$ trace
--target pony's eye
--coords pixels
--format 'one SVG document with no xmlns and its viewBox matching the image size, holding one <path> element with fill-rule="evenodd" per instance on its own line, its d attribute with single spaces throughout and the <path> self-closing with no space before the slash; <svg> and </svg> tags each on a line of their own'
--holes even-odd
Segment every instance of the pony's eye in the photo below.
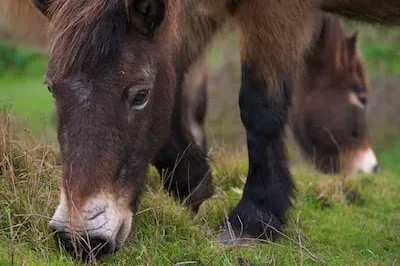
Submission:
<svg viewBox="0 0 400 266">
<path fill-rule="evenodd" d="M 48 91 L 50 92 L 53 98 L 54 98 L 54 96 L 53 89 L 49 86 L 47 86 Z"/>
<path fill-rule="evenodd" d="M 140 110 L 144 108 L 147 105 L 149 98 L 150 91 L 148 89 L 144 89 L 142 90 L 135 92 L 137 93 L 132 94 L 129 100 L 129 104 L 132 109 L 135 110 Z"/>
<path fill-rule="evenodd" d="M 359 100 L 364 106 L 367 105 L 368 100 L 366 96 L 358 96 Z"/>
</svg>

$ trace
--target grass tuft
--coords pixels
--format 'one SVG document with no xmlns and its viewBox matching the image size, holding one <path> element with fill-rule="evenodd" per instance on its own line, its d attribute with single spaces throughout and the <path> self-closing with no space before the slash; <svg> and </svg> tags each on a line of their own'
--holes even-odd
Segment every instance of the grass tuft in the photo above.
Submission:
<svg viewBox="0 0 400 266">
<path fill-rule="evenodd" d="M 198 215 L 194 215 L 164 192 L 160 179 L 155 170 L 151 168 L 149 179 L 139 212 L 134 217 L 133 230 L 127 242 L 120 251 L 91 263 L 97 265 L 395 265 L 400 263 L 399 245 L 400 241 L 400 182 L 395 172 L 383 172 L 378 175 L 349 178 L 320 175 L 303 166 L 293 167 L 297 188 L 297 198 L 288 216 L 289 222 L 278 241 L 262 243 L 250 246 L 222 246 L 214 240 L 221 227 L 221 221 L 238 202 L 247 170 L 246 155 L 244 151 L 235 153 L 221 149 L 212 151 L 211 158 L 217 190 L 217 194 L 202 206 Z M 57 246 L 47 226 L 58 200 L 58 188 L 59 164 L 56 151 L 30 135 L 7 112 L 1 112 L 0 120 L 0 265 L 75 265 L 79 263 Z M 322 197 L 329 203 L 329 208 L 321 208 Z"/>
</svg>

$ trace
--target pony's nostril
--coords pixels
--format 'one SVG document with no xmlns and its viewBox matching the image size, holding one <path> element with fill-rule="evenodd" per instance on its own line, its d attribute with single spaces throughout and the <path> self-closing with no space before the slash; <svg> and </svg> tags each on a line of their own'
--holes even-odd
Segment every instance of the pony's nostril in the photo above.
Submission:
<svg viewBox="0 0 400 266">
<path fill-rule="evenodd" d="M 49 225 L 49 229 L 53 232 L 58 232 L 63 231 L 64 227 L 62 224 L 63 223 L 60 223 L 52 219 L 51 221 L 50 219 Z"/>
<path fill-rule="evenodd" d="M 378 164 L 373 167 L 373 172 L 376 173 L 378 172 L 379 168 Z"/>
</svg>

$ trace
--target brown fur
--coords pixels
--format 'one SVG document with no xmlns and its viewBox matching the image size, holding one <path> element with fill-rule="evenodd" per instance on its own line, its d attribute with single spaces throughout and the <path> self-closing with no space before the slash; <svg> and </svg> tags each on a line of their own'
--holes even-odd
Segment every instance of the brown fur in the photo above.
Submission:
<svg viewBox="0 0 400 266">
<path fill-rule="evenodd" d="M 43 49 L 47 48 L 47 21 L 31 4 L 29 0 L 0 0 L 0 38 L 3 40 L 19 43 L 24 43 Z"/>
<path fill-rule="evenodd" d="M 160 27 L 151 42 L 136 34 L 126 37 L 126 32 L 134 31 L 127 24 L 129 7 L 126 1 L 115 0 L 111 1 L 99 0 L 78 3 L 74 0 L 59 0 L 53 2 L 49 13 L 52 18 L 50 26 L 50 57 L 47 81 L 57 100 L 58 120 L 58 131 L 64 167 L 62 184 L 67 194 L 72 191 L 73 203 L 77 209 L 83 208 L 88 199 L 103 192 L 121 195 L 120 185 L 113 183 L 113 178 L 121 174 L 119 170 L 122 166 L 119 159 L 126 161 L 124 147 L 139 136 L 152 138 L 151 143 L 142 143 L 133 145 L 142 148 L 137 151 L 143 159 L 135 161 L 131 166 L 142 166 L 135 174 L 138 179 L 132 189 L 140 190 L 144 181 L 146 165 L 168 135 L 170 112 L 173 101 L 172 92 L 174 81 L 173 67 L 168 64 L 174 62 L 174 52 L 172 47 L 176 47 L 176 15 L 177 9 L 167 8 L 166 22 Z M 103 107 L 109 96 L 121 98 L 119 94 L 134 84 L 143 83 L 155 84 L 153 98 L 155 111 L 139 117 L 127 116 L 127 124 L 116 126 L 126 122 L 110 119 L 116 113 Z M 73 93 L 73 86 L 76 90 L 85 89 L 99 95 L 90 104 L 78 99 L 82 96 Z M 143 126 L 130 130 L 138 134 L 134 137 L 128 137 L 128 132 L 121 132 L 118 127 L 134 127 L 143 120 Z M 91 115 L 100 115 L 102 123 L 96 125 L 89 123 Z M 157 46 L 165 53 L 161 56 L 151 52 L 150 48 Z M 100 74 L 96 68 L 101 65 L 104 70 L 113 69 L 113 71 Z M 87 84 L 95 84 L 96 91 L 91 90 Z M 92 148 L 85 149 L 78 143 L 84 143 Z M 153 118 L 157 123 L 145 121 Z M 161 67 L 160 73 L 152 70 Z M 129 52 L 140 49 L 141 53 Z M 109 102 L 108 109 L 114 104 Z M 110 21 L 116 24 L 110 26 Z M 118 58 L 118 64 L 113 63 Z M 119 61 L 120 54 L 124 54 Z"/>
<path fill-rule="evenodd" d="M 179 28 L 179 38 L 181 41 L 181 45 L 180 54 L 177 58 L 177 67 L 180 71 L 186 69 L 201 56 L 202 56 L 210 43 L 217 32 L 221 30 L 225 24 L 229 21 L 229 13 L 225 8 L 229 0 L 213 1 L 215 0 L 204 0 L 200 1 L 194 0 L 186 0 L 183 9 L 186 15 L 182 17 L 183 21 Z"/>
<path fill-rule="evenodd" d="M 256 66 L 253 66 L 260 70 L 259 75 L 268 82 L 278 81 L 281 77 L 282 73 L 296 73 L 302 65 L 301 59 L 303 52 L 307 46 L 312 34 L 314 18 L 317 8 L 316 1 L 269 1 L 268 8 L 265 8 L 265 0 L 256 0 L 254 1 L 242 1 L 236 15 L 241 33 L 241 53 L 242 61 L 249 61 Z M 276 14 L 280 14 L 279 19 L 276 19 Z"/>
<path fill-rule="evenodd" d="M 241 30 L 241 51 L 243 58 L 258 58 L 254 63 L 263 64 L 258 67 L 262 70 L 261 76 L 270 83 L 277 79 L 277 74 L 290 69 L 295 69 L 301 66 L 301 53 L 307 46 L 312 33 L 313 27 L 314 14 L 317 9 L 317 1 L 302 1 L 294 2 L 276 1 L 268 3 L 268 9 L 264 9 L 265 1 L 261 0 L 248 2 L 243 1 L 225 0 L 221 1 L 207 0 L 200 1 L 188 0 L 186 4 L 184 22 L 180 30 L 183 56 L 179 57 L 179 64 L 186 68 L 202 54 L 216 32 L 222 28 L 228 22 L 239 24 Z M 275 20 L 276 14 L 283 12 L 282 17 L 279 22 L 269 23 Z M 260 49 L 262 45 L 269 49 Z M 188 61 L 182 63 L 182 59 Z"/>
<path fill-rule="evenodd" d="M 359 153 L 371 148 L 367 132 L 367 122 L 365 118 L 365 108 L 356 114 L 353 123 L 342 123 L 341 120 L 346 120 L 352 111 L 347 108 L 341 109 L 344 102 L 345 107 L 352 105 L 348 98 L 348 93 L 352 90 L 348 87 L 356 85 L 359 90 L 355 92 L 359 98 L 367 100 L 369 87 L 368 76 L 356 45 L 358 32 L 347 37 L 343 26 L 337 17 L 325 14 L 321 22 L 316 24 L 315 43 L 310 50 L 310 54 L 306 59 L 306 70 L 302 81 L 298 80 L 294 93 L 294 106 L 291 113 L 291 123 L 295 130 L 297 140 L 308 158 L 320 169 L 330 172 L 334 171 L 353 172 Z M 205 55 L 190 70 L 189 74 L 185 76 L 184 103 L 190 105 L 189 115 L 193 114 L 201 99 L 198 95 L 198 90 L 202 82 L 205 82 L 206 65 L 204 63 Z M 327 126 L 326 130 L 315 130 L 314 134 L 320 134 L 318 142 L 312 143 L 313 134 L 309 132 L 307 121 L 315 126 L 324 127 L 323 123 Z M 189 120 L 190 129 L 195 136 L 199 134 L 199 129 L 205 125 L 198 122 L 191 116 Z M 327 110 L 334 113 L 338 118 L 320 117 L 320 113 L 324 113 L 325 105 Z M 325 156 L 325 160 L 329 160 L 329 166 L 322 165 L 322 161 L 316 159 L 317 151 Z M 360 136 L 355 138 L 351 135 L 352 129 L 355 125 L 358 120 Z M 334 127 L 340 139 L 336 141 L 329 131 L 329 127 Z"/>
<path fill-rule="evenodd" d="M 147 166 L 157 152 L 168 139 L 173 113 L 178 104 L 174 102 L 185 73 L 193 62 L 202 54 L 216 32 L 232 17 L 240 28 L 243 78 L 240 100 L 242 120 L 246 128 L 249 146 L 249 172 L 242 198 L 228 218 L 235 231 L 243 228 L 245 233 L 255 237 L 266 238 L 273 237 L 285 222 L 285 215 L 291 204 L 294 185 L 287 167 L 284 151 L 283 132 L 290 100 L 292 81 L 300 72 L 304 52 L 307 48 L 312 37 L 314 21 L 319 16 L 321 7 L 368 21 L 380 21 L 394 24 L 400 22 L 400 5 L 391 0 L 384 0 L 383 5 L 376 1 L 314 0 L 149 0 L 95 0 L 89 1 L 53 0 L 48 14 L 51 18 L 50 38 L 51 48 L 47 80 L 56 100 L 58 119 L 58 134 L 64 166 L 63 177 L 65 188 L 70 188 L 72 199 L 81 205 L 100 190 L 123 197 L 127 195 L 118 189 L 124 186 L 131 187 L 135 197 L 131 202 L 134 211 L 138 201 L 137 196 L 145 182 Z M 151 97 L 146 108 L 140 111 L 133 109 L 131 96 L 135 96 L 138 88 L 151 92 Z M 275 229 L 264 227 L 266 222 Z M 144 34 L 141 27 L 151 33 Z M 360 13 L 355 12 L 355 2 Z M 158 25 L 153 19 L 161 19 Z M 158 26 L 154 32 L 151 25 Z M 63 241 L 71 241 L 67 236 Z M 108 243 L 108 238 L 100 240 Z M 372 11 L 376 18 L 371 19 Z M 337 62 L 346 62 L 338 58 Z"/>
<path fill-rule="evenodd" d="M 206 67 L 206 56 L 202 56 L 190 67 L 184 77 L 184 80 L 182 86 L 183 93 L 181 103 L 184 117 L 182 119 L 184 123 L 189 129 L 195 142 L 199 146 L 206 150 L 204 121 L 207 107 L 207 92 L 205 87 L 207 82 Z"/>
<path fill-rule="evenodd" d="M 306 74 L 303 80 L 295 88 L 293 98 L 294 98 L 290 122 L 298 142 L 309 159 L 320 169 L 326 172 L 345 172 L 353 168 L 350 158 L 360 150 L 365 150 L 366 142 L 370 148 L 368 133 L 365 106 L 358 107 L 351 103 L 349 99 L 350 92 L 355 94 L 356 100 L 367 100 L 369 87 L 367 75 L 362 62 L 356 45 L 357 33 L 347 37 L 343 26 L 337 17 L 330 15 L 325 15 L 322 21 L 322 28 L 316 32 L 316 42 L 313 48 L 306 57 Z M 345 167 L 342 162 L 347 163 Z"/>
<path fill-rule="evenodd" d="M 264 21 L 270 19 L 275 20 L 273 11 L 279 12 L 289 6 L 295 12 L 294 17 L 299 19 L 302 8 L 318 8 L 320 5 L 323 10 L 343 15 L 353 19 L 375 23 L 392 24 L 399 24 L 400 20 L 399 16 L 394 16 L 400 12 L 397 0 L 388 0 L 384 1 L 376 0 L 358 0 L 354 1 L 346 0 L 307 0 L 303 1 L 279 1 L 275 3 L 268 1 L 260 1 L 259 4 L 263 7 L 259 12 L 266 13 L 264 6 L 267 4 L 274 7 L 268 8 L 272 17 L 263 16 Z M 225 23 L 229 14 L 237 10 L 242 1 L 238 0 L 223 0 L 219 1 L 209 0 L 195 1 L 197 0 L 186 0 L 184 5 L 185 9 L 185 13 L 190 15 L 184 17 L 184 22 L 181 26 L 181 35 L 184 45 L 189 45 L 185 51 L 192 55 L 197 55 L 210 40 L 212 35 Z M 32 6 L 29 0 L 2 0 L 0 4 L 0 24 L 1 32 L 8 37 L 17 38 L 17 40 L 40 45 L 45 45 L 47 41 L 45 35 L 46 20 Z M 277 36 L 279 38 L 272 38 L 270 34 L 275 32 L 278 36 L 282 25 L 296 29 L 301 28 L 303 24 L 297 24 L 287 16 L 283 16 L 280 22 L 281 26 L 274 23 L 267 23 L 269 26 L 274 25 L 272 29 L 266 29 L 265 34 L 271 40 L 293 37 Z M 282 46 L 278 48 L 276 44 L 270 44 L 271 48 L 275 47 L 278 52 L 285 51 L 281 54 L 286 54 L 292 50 Z M 95 18 L 96 10 L 94 13 L 84 19 Z M 173 11 L 178 5 L 171 2 L 174 6 Z M 249 5 L 257 6 L 257 2 Z M 193 29 L 190 25 L 195 25 L 196 29 Z M 85 11 L 75 9 L 80 13 Z M 129 0 L 124 0 L 126 4 Z M 296 10 L 296 6 L 301 8 Z M 287 11 L 288 14 L 293 11 Z M 278 57 L 274 60 L 280 60 Z"/>
<path fill-rule="evenodd" d="M 215 33 L 227 21 L 230 15 L 234 14 L 235 20 L 242 29 L 241 46 L 241 52 L 244 58 L 257 58 L 263 73 L 264 78 L 270 82 L 274 82 L 279 74 L 290 69 L 297 69 L 302 66 L 301 60 L 303 51 L 307 49 L 312 33 L 312 26 L 314 21 L 319 15 L 318 9 L 321 9 L 344 15 L 356 20 L 386 24 L 400 24 L 400 7 L 396 0 L 379 1 L 381 0 L 356 1 L 344 0 L 313 0 L 291 1 L 271 1 L 261 0 L 255 1 L 223 0 L 219 1 L 209 0 L 198 1 L 194 0 L 187 0 L 183 25 L 180 32 L 183 45 L 183 51 L 188 55 L 183 58 L 192 58 L 191 62 L 197 58 L 202 53 L 204 46 L 208 44 Z M 263 50 L 262 47 L 269 47 Z M 279 13 L 279 19 L 276 18 Z"/>
<path fill-rule="evenodd" d="M 267 44 L 272 51 L 266 55 L 260 55 L 266 59 L 259 61 L 269 62 L 262 67 L 266 69 L 264 74 L 271 80 L 270 76 L 276 75 L 276 70 L 268 69 L 272 65 L 276 66 L 281 65 L 283 69 L 291 68 L 294 64 L 288 63 L 294 58 L 301 58 L 300 53 L 306 47 L 308 42 L 306 36 L 310 36 L 310 28 L 312 17 L 311 13 L 316 11 L 320 5 L 324 10 L 344 15 L 358 20 L 388 24 L 398 24 L 400 20 L 391 14 L 400 13 L 397 0 L 386 1 L 374 0 L 362 1 L 334 0 L 281 1 L 275 2 L 262 0 L 250 2 L 248 7 L 240 0 L 223 0 L 219 1 L 209 0 L 198 1 L 194 0 L 186 0 L 184 6 L 187 16 L 183 16 L 183 21 L 180 26 L 179 34 L 183 44 L 183 50 L 187 55 L 184 60 L 190 60 L 184 65 L 188 65 L 203 52 L 205 45 L 209 43 L 216 31 L 221 28 L 228 19 L 229 15 L 240 7 L 241 13 L 247 14 L 246 8 L 251 8 L 263 14 L 251 16 L 244 15 L 242 19 L 238 18 L 241 23 L 248 24 L 267 25 L 260 29 L 258 34 L 253 34 L 245 24 L 247 34 L 253 38 L 271 42 Z M 31 5 L 29 0 L 3 0 L 0 4 L 0 24 L 3 28 L 3 34 L 15 38 L 19 41 L 31 42 L 42 46 L 46 44 L 45 31 L 46 21 Z M 72 28 L 92 19 L 96 19 L 96 12 L 103 12 L 99 9 L 93 11 L 89 5 L 83 10 L 79 8 L 79 3 L 64 11 L 73 16 L 75 12 L 82 14 L 86 13 L 91 15 L 79 17 L 78 21 L 68 22 L 69 32 L 73 32 Z M 244 35 L 243 46 L 247 51 L 242 51 L 245 57 L 252 49 L 256 53 L 260 52 L 259 46 L 250 49 Z M 280 14 L 283 9 L 287 15 L 282 14 L 281 19 L 275 23 L 267 22 L 275 20 L 276 14 Z M 71 46 L 68 51 L 75 53 L 77 47 Z M 178 5 L 170 1 L 174 7 L 168 10 L 175 10 Z M 92 7 L 100 5 L 94 0 Z M 62 21 L 56 27 L 67 24 Z M 305 32 L 297 31 L 301 28 L 306 29 Z M 268 9 L 263 8 L 268 1 Z M 71 56 L 70 61 L 74 61 L 75 56 Z M 286 44 L 294 44 L 290 48 Z M 286 28 L 292 30 L 286 33 Z M 295 43 L 298 39 L 303 41 Z M 254 40 L 255 44 L 260 43 Z M 258 4 L 260 9 L 256 8 Z M 70 34 L 66 32 L 62 34 Z"/>
<path fill-rule="evenodd" d="M 53 1 L 50 12 L 52 16 L 50 31 L 51 40 L 50 45 L 50 54 L 58 59 L 54 66 L 55 72 L 59 75 L 63 75 L 72 70 L 79 71 L 83 68 L 92 68 L 97 66 L 104 57 L 116 55 L 121 42 L 126 38 L 126 29 L 124 25 L 129 18 L 129 6 L 132 1 L 124 1 L 122 4 L 120 0 L 107 1 L 109 0 L 94 0 L 89 2 L 83 1 L 65 0 L 67 1 Z M 167 8 L 168 12 L 167 17 L 170 22 L 166 23 L 169 29 L 160 29 L 165 34 L 176 35 L 176 16 L 177 8 L 172 8 L 173 4 L 173 0 L 167 2 L 171 7 Z M 111 28 L 105 24 L 107 20 L 113 20 L 115 26 Z"/>
<path fill-rule="evenodd" d="M 377 0 L 324 0 L 321 8 L 325 11 L 334 13 L 345 16 L 351 19 L 363 21 L 371 23 L 376 23 L 390 25 L 400 25 L 400 8 L 398 0 L 383 0 L 385 1 Z"/>
</svg>

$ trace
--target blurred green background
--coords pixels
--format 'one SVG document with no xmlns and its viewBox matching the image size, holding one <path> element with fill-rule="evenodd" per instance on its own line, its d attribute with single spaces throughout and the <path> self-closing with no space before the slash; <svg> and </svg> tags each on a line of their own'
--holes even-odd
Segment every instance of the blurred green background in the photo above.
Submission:
<svg viewBox="0 0 400 266">
<path fill-rule="evenodd" d="M 303 245 L 332 265 L 399 265 L 400 235 L 399 197 L 400 193 L 400 117 L 399 113 L 400 93 L 400 29 L 346 23 L 349 34 L 358 27 L 360 31 L 360 49 L 370 75 L 371 89 L 368 105 L 368 118 L 371 138 L 382 171 L 372 176 L 361 175 L 352 180 L 351 188 L 360 191 L 363 201 L 349 203 L 347 199 L 335 198 L 337 191 L 332 192 L 333 205 L 328 208 L 322 203 L 313 188 L 320 183 L 342 182 L 346 177 L 333 177 L 317 174 L 309 169 L 293 168 L 294 178 L 299 191 L 286 233 L 300 243 L 282 238 L 277 245 L 267 245 L 246 249 L 228 249 L 221 251 L 209 240 L 208 233 L 218 228 L 225 212 L 236 205 L 247 169 L 244 132 L 239 116 L 238 95 L 240 83 L 240 64 L 236 34 L 225 35 L 215 41 L 208 55 L 208 72 L 209 102 L 207 129 L 213 160 L 213 172 L 218 195 L 207 202 L 197 218 L 193 219 L 184 209 L 174 204 L 166 194 L 161 193 L 159 178 L 154 173 L 150 175 L 149 190 L 144 197 L 143 210 L 152 210 L 137 216 L 131 246 L 127 245 L 117 256 L 109 256 L 104 265 L 131 265 L 136 262 L 141 265 L 174 265 L 171 261 L 206 261 L 195 265 L 232 265 L 225 261 L 235 261 L 237 257 L 264 263 L 268 255 L 270 264 L 286 265 L 303 264 Z M 27 180 L 50 180 L 57 185 L 58 173 L 47 176 L 41 169 L 29 172 L 25 169 L 17 180 L 17 188 L 0 175 L 0 221 L 8 227 L 0 228 L 0 265 L 4 265 L 14 253 L 29 265 L 38 265 L 35 260 L 43 259 L 43 265 L 73 265 L 68 257 L 61 256 L 50 243 L 48 235 L 38 224 L 48 227 L 44 216 L 23 216 L 27 214 L 51 215 L 58 197 L 57 191 L 41 183 L 32 186 Z M 26 130 L 50 143 L 55 143 L 55 121 L 53 100 L 43 81 L 46 68 L 47 55 L 22 47 L 0 43 L 0 107 L 12 113 L 21 121 Z M 298 149 L 292 143 L 288 149 L 293 157 L 299 156 Z M 11 228 L 25 228 L 16 233 L 18 239 L 13 237 Z M 19 221 L 27 217 L 19 226 L 12 227 L 11 220 Z M 304 265 L 314 265 L 306 254 Z M 236 265 L 265 265 L 239 263 Z M 333 190 L 338 188 L 333 184 Z M 35 232 L 38 236 L 32 237 Z"/>
</svg>

